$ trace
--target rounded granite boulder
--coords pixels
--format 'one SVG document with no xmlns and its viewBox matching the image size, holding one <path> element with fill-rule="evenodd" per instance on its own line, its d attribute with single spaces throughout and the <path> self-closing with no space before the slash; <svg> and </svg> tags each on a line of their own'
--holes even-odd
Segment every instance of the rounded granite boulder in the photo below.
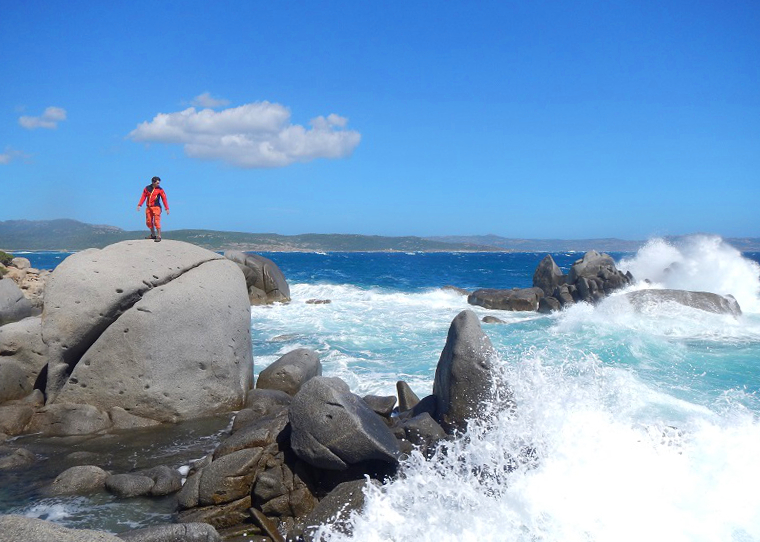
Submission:
<svg viewBox="0 0 760 542">
<path fill-rule="evenodd" d="M 167 240 L 159 244 L 143 241 L 124 241 L 99 250 L 93 249 L 72 255 L 59 265 L 50 278 L 42 320 L 42 336 L 49 349 L 46 376 L 37 384 L 44 387 L 48 405 L 59 403 L 91 404 L 103 412 L 118 407 L 133 415 L 164 422 L 172 422 L 226 412 L 242 407 L 252 382 L 253 365 L 250 332 L 250 307 L 244 278 L 238 266 L 215 253 L 188 243 Z"/>
</svg>

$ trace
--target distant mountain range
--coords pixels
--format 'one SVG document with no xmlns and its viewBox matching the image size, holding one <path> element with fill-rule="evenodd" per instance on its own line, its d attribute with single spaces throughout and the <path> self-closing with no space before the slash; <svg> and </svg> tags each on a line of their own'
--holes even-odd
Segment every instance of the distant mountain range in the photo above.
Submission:
<svg viewBox="0 0 760 542">
<path fill-rule="evenodd" d="M 316 234 L 284 235 L 268 233 L 251 233 L 208 230 L 173 230 L 164 232 L 165 238 L 189 242 L 216 251 L 230 249 L 265 252 L 269 251 L 338 252 L 387 251 L 411 252 L 490 251 L 557 252 L 594 250 L 608 252 L 634 252 L 646 242 L 608 238 L 573 240 L 551 239 L 522 239 L 506 238 L 493 235 L 473 236 L 417 237 L 412 236 L 394 237 L 342 234 Z M 126 231 L 114 226 L 88 224 L 69 219 L 58 219 L 45 221 L 14 220 L 0 221 L 0 249 L 9 252 L 25 250 L 50 250 L 73 251 L 89 248 L 100 248 L 119 241 L 144 238 L 147 231 Z M 725 240 L 742 252 L 760 252 L 760 238 L 729 238 Z M 678 237 L 666 238 L 675 241 Z"/>
</svg>

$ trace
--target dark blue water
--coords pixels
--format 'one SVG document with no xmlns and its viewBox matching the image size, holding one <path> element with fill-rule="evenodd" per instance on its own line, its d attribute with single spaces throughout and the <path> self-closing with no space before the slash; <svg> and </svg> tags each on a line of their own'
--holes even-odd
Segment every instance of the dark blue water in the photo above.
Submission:
<svg viewBox="0 0 760 542">
<path fill-rule="evenodd" d="M 538 263 L 547 255 L 543 252 L 495 253 L 335 253 L 263 252 L 259 254 L 272 260 L 280 267 L 288 281 L 294 283 L 333 284 L 350 284 L 363 288 L 377 287 L 412 292 L 449 285 L 471 290 L 478 288 L 519 288 L 532 286 L 532 276 Z M 60 252 L 30 252 L 16 254 L 29 259 L 33 267 L 41 269 L 53 269 L 71 253 Z M 565 272 L 583 254 L 562 252 L 551 254 L 558 266 Z M 632 254 L 620 252 L 610 252 L 611 256 L 617 261 Z M 760 252 L 742 254 L 747 258 L 760 262 Z"/>
</svg>

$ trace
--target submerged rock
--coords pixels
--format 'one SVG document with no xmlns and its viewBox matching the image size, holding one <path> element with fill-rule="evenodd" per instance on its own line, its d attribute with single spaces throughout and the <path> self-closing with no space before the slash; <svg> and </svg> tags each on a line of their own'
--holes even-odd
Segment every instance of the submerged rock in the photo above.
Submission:
<svg viewBox="0 0 760 542">
<path fill-rule="evenodd" d="M 643 309 L 667 302 L 671 302 L 697 309 L 718 314 L 729 314 L 735 317 L 742 315 L 741 307 L 732 295 L 722 296 L 714 293 L 667 289 L 648 289 L 626 293 L 626 297 L 637 310 Z"/>
</svg>

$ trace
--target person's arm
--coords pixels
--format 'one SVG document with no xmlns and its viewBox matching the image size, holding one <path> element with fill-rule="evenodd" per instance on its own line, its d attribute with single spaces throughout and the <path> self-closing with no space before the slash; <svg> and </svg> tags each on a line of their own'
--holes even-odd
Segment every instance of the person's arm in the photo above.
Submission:
<svg viewBox="0 0 760 542">
<path fill-rule="evenodd" d="M 166 210 L 167 215 L 170 214 L 169 211 L 169 207 L 168 202 L 165 191 L 163 190 L 162 189 L 159 195 L 163 201 L 164 206 Z"/>
<path fill-rule="evenodd" d="M 144 189 L 141 197 L 138 204 L 137 209 L 139 211 L 142 205 L 145 201 L 148 196 L 148 194 L 147 189 Z"/>
</svg>

